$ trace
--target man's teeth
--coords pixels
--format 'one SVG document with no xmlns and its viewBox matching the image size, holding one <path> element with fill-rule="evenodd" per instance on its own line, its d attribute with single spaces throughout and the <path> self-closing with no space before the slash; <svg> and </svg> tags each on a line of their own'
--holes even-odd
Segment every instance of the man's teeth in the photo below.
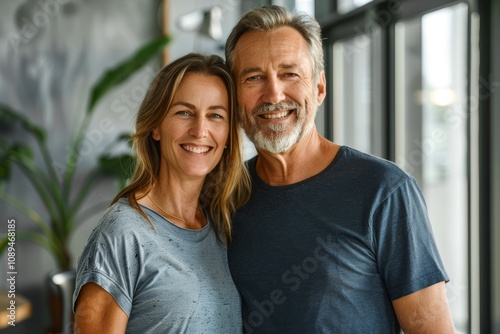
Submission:
<svg viewBox="0 0 500 334">
<path fill-rule="evenodd" d="M 203 147 L 197 147 L 185 145 L 184 144 L 183 148 L 188 151 L 194 153 L 201 154 L 199 153 L 204 153 L 208 152 L 210 148 L 205 146 Z"/>
<path fill-rule="evenodd" d="M 289 111 L 282 111 L 284 112 L 276 113 L 266 114 L 262 114 L 262 117 L 268 119 L 273 119 L 286 117 L 288 115 Z"/>
</svg>

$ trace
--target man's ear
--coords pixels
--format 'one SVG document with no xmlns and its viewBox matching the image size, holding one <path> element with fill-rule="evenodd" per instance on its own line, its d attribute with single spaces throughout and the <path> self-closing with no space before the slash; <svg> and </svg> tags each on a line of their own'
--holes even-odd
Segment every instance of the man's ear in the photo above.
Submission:
<svg viewBox="0 0 500 334">
<path fill-rule="evenodd" d="M 317 100 L 318 106 L 321 105 L 325 98 L 326 94 L 326 79 L 324 71 L 322 71 L 319 78 L 317 85 Z"/>
</svg>

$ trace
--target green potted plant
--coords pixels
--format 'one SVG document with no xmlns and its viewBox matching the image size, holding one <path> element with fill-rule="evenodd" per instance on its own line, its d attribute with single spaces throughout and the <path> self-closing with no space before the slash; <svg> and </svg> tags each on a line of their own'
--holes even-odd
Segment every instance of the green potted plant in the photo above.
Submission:
<svg viewBox="0 0 500 334">
<path fill-rule="evenodd" d="M 69 239 L 80 221 L 83 204 L 99 181 L 107 177 L 116 178 L 123 187 L 133 167 L 133 162 L 131 154 L 113 155 L 106 153 L 100 155 L 81 186 L 75 185 L 75 175 L 85 133 L 88 128 L 97 104 L 108 92 L 125 81 L 161 52 L 169 41 L 169 37 L 163 36 L 152 40 L 140 48 L 128 59 L 104 73 L 92 87 L 83 119 L 70 143 L 71 151 L 64 166 L 55 166 L 53 156 L 46 142 L 47 131 L 31 121 L 21 113 L 5 105 L 0 104 L 0 122 L 8 124 L 18 123 L 22 130 L 34 136 L 38 148 L 33 148 L 23 143 L 16 142 L 12 143 L 0 135 L 0 199 L 12 206 L 32 221 L 37 228 L 37 232 L 24 232 L 16 229 L 16 238 L 28 239 L 41 245 L 51 254 L 57 265 L 57 270 L 63 271 L 72 269 L 72 261 L 69 250 Z M 5 186 L 9 179 L 13 165 L 17 166 L 34 188 L 42 202 L 45 212 L 44 214 L 37 212 L 26 203 L 5 192 Z M 33 158 L 33 149 L 38 149 L 43 159 L 44 169 L 37 165 Z M 4 251 L 9 241 L 6 229 L 0 237 L 0 252 Z M 125 134 L 117 137 L 116 141 L 128 141 L 129 136 Z"/>
</svg>

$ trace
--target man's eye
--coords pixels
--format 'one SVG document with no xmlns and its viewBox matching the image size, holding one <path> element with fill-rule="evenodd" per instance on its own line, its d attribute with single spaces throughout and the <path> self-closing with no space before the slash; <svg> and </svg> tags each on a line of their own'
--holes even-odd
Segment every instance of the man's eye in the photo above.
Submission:
<svg viewBox="0 0 500 334">
<path fill-rule="evenodd" d="M 283 75 L 286 77 L 294 77 L 299 76 L 295 73 L 287 73 Z"/>
<path fill-rule="evenodd" d="M 255 81 L 263 78 L 262 77 L 261 75 L 253 75 L 255 76 L 251 76 L 246 79 L 246 81 Z"/>
</svg>

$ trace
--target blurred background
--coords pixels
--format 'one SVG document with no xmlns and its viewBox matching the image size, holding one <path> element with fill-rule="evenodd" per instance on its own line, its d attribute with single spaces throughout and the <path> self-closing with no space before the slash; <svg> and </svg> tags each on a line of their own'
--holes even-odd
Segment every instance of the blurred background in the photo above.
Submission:
<svg viewBox="0 0 500 334">
<path fill-rule="evenodd" d="M 70 160 L 78 167 L 74 172 L 71 199 L 93 179 L 88 179 L 104 154 L 127 155 L 130 148 L 123 142 L 112 144 L 122 132 L 132 132 L 135 114 L 154 75 L 163 65 L 189 52 L 223 54 L 225 40 L 240 16 L 255 6 L 277 4 L 315 16 L 323 28 L 328 95 L 316 119 L 319 131 L 329 139 L 396 162 L 417 179 L 424 192 L 438 246 L 451 279 L 446 286 L 457 333 L 500 333 L 500 67 L 496 59 L 500 59 L 500 1 L 402 0 L 273 0 L 1 0 L 0 5 L 0 105 L 47 131 L 46 144 L 51 153 L 48 164 L 54 169 L 56 179 L 63 180 Z M 4 117 L 0 122 L 2 145 L 0 173 L 4 180 L 0 189 L 0 234 L 8 233 L 8 221 L 15 220 L 17 237 L 15 246 L 16 296 L 23 296 L 32 308 L 27 317 L 0 331 L 4 333 L 45 333 L 54 331 L 54 322 L 63 322 L 58 332 L 72 333 L 71 320 L 52 319 L 50 300 L 64 289 L 48 282 L 64 269 L 47 247 L 22 237 L 40 235 L 44 229 L 22 214 L 21 205 L 40 214 L 40 221 L 51 221 L 45 203 L 22 170 L 3 158 L 11 144 L 18 142 L 32 148 L 34 167 L 48 171 L 47 159 L 37 145 L 37 138 L 24 129 L 27 124 Z M 109 165 L 106 177 L 100 178 L 82 201 L 74 225 L 68 233 L 69 267 L 74 267 L 90 233 L 120 186 L 112 172 L 126 167 L 123 159 L 116 165 Z M 89 95 L 108 70 L 127 60 L 145 44 L 164 35 L 172 39 L 124 80 L 103 94 L 92 110 L 92 117 L 87 117 Z M 11 287 L 11 282 L 7 281 L 11 259 L 4 251 L 0 264 L 0 289 L 3 296 Z M 82 146 L 75 161 L 73 143 L 79 134 Z M 245 158 L 256 154 L 252 144 L 245 141 Z M 1 316 L 8 319 L 8 312 L 2 305 Z M 21 204 L 12 204 L 11 198 L 17 198 Z"/>
</svg>

